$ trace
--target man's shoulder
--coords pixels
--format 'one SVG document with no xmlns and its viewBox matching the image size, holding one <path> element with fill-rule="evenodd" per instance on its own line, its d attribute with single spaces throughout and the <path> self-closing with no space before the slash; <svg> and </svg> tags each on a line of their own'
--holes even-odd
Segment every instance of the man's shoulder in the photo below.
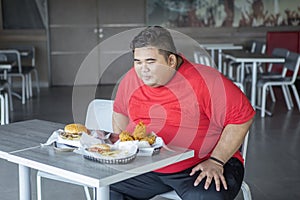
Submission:
<svg viewBox="0 0 300 200">
<path fill-rule="evenodd" d="M 190 75 L 195 78 L 200 78 L 196 76 L 215 76 L 219 74 L 219 73 L 215 68 L 207 66 L 200 64 L 189 62 L 185 62 L 179 70 L 183 75 L 187 75 L 188 76 Z"/>
</svg>

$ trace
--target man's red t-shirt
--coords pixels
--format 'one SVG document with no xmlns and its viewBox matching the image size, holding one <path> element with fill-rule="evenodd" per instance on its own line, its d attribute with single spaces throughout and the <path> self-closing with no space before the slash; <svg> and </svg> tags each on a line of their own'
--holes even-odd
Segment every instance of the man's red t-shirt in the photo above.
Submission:
<svg viewBox="0 0 300 200">
<path fill-rule="evenodd" d="M 120 83 L 114 104 L 114 112 L 122 114 L 129 118 L 129 123 L 127 127 L 127 131 L 132 132 L 137 124 L 142 121 L 146 124 L 147 132 L 155 132 L 158 136 L 163 138 L 164 142 L 168 145 L 173 145 L 195 150 L 195 156 L 187 160 L 179 162 L 157 170 L 157 172 L 166 173 L 173 173 L 178 172 L 193 166 L 208 158 L 219 139 L 223 129 L 228 124 L 241 124 L 246 122 L 252 118 L 255 113 L 248 99 L 234 83 L 226 78 L 213 68 L 201 65 L 189 63 L 185 60 L 174 76 L 166 85 L 159 87 L 150 87 L 144 84 L 137 76 L 134 67 L 127 73 Z M 244 161 L 239 151 L 233 155 L 243 162 Z"/>
</svg>

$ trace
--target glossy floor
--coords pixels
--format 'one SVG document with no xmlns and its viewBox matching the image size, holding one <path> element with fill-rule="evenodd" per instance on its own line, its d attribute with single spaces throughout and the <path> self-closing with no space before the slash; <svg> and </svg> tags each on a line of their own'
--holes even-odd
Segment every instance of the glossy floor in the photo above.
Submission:
<svg viewBox="0 0 300 200">
<path fill-rule="evenodd" d="M 285 102 L 279 99 L 282 95 L 280 90 L 276 90 L 276 94 L 278 101 L 274 104 L 268 102 L 268 106 L 274 113 L 272 117 L 260 118 L 258 111 L 250 133 L 250 137 L 247 158 L 245 179 L 251 188 L 252 194 L 254 200 L 271 200 L 300 199 L 300 194 L 299 190 L 300 184 L 300 158 L 299 154 L 300 150 L 300 113 L 296 107 L 289 112 L 285 106 Z M 20 100 L 14 99 L 14 111 L 11 115 L 11 121 L 18 121 L 35 118 L 53 121 L 57 122 L 68 123 L 73 121 L 84 122 L 85 111 L 88 103 L 92 98 L 111 98 L 113 94 L 113 87 L 104 87 L 95 92 L 95 88 L 87 87 L 74 88 L 68 87 L 55 87 L 51 88 L 43 88 L 40 93 L 39 97 L 34 97 L 28 101 L 25 105 L 21 105 Z M 43 199 L 46 200 L 54 199 L 59 200 L 81 200 L 85 199 L 83 190 L 81 187 L 59 182 L 48 180 L 43 180 Z M 18 199 L 18 169 L 16 165 L 0 160 L 0 200 L 14 200 Z M 33 200 L 36 200 L 35 177 L 35 170 L 32 170 L 32 188 Z M 240 194 L 236 199 L 243 199 Z M 0 128 L 0 140 L 1 138 L 1 126 Z"/>
</svg>

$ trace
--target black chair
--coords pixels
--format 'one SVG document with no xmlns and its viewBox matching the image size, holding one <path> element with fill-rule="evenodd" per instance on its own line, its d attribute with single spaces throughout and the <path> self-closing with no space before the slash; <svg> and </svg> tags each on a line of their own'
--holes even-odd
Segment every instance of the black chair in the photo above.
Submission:
<svg viewBox="0 0 300 200">
<path fill-rule="evenodd" d="M 25 77 L 25 81 L 26 87 L 25 85 L 26 91 L 26 95 L 27 99 L 30 97 L 32 97 L 32 73 L 34 74 L 35 78 L 35 83 L 37 94 L 41 93 L 40 92 L 40 89 L 38 73 L 36 66 L 35 57 L 35 47 L 30 45 L 16 45 L 12 48 L 18 50 L 20 53 L 21 59 L 22 75 L 23 73 Z"/>
</svg>

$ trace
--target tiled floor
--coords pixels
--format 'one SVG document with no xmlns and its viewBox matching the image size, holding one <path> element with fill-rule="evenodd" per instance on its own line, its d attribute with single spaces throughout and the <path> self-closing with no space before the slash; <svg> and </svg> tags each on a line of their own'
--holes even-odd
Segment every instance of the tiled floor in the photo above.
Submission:
<svg viewBox="0 0 300 200">
<path fill-rule="evenodd" d="M 276 104 L 268 103 L 269 108 L 273 110 L 274 114 L 272 117 L 260 118 L 258 111 L 255 121 L 251 129 L 246 167 L 246 174 L 245 179 L 251 188 L 252 194 L 254 200 L 271 200 L 300 199 L 300 194 L 299 190 L 300 184 L 300 158 L 299 154 L 300 150 L 300 113 L 297 108 L 287 111 L 284 101 L 278 100 Z M 74 89 L 70 87 L 55 87 L 51 88 L 43 88 L 39 96 L 31 99 L 25 105 L 21 105 L 20 100 L 14 100 L 14 111 L 11 116 L 12 121 L 17 121 L 35 118 L 65 123 L 76 121 L 84 122 L 85 110 L 89 101 L 95 97 L 110 98 L 113 94 L 111 87 L 104 87 L 97 91 L 95 96 L 95 88 L 87 87 L 83 87 Z M 18 169 L 16 165 L 0 160 L 0 200 L 14 200 L 18 199 Z M 79 200 L 84 199 L 84 193 L 81 187 L 71 185 L 63 183 L 47 180 L 43 182 L 44 186 L 44 190 L 43 194 L 44 200 L 56 199 L 57 200 Z M 35 171 L 32 169 L 32 192 L 35 200 Z M 279 100 L 282 96 L 281 91 L 276 89 L 276 94 Z M 243 199 L 240 194 L 237 199 Z M 0 140 L 1 138 L 1 126 L 0 128 Z"/>
</svg>

